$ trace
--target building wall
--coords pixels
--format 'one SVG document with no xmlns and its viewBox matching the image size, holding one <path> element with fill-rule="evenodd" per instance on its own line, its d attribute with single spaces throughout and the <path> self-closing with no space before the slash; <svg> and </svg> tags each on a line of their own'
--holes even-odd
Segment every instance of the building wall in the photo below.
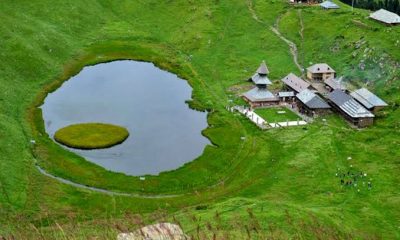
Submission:
<svg viewBox="0 0 400 240">
<path fill-rule="evenodd" d="M 307 78 L 311 80 L 319 81 L 323 81 L 330 78 L 335 77 L 335 73 L 314 73 L 314 74 L 308 71 L 307 74 Z"/>
<path fill-rule="evenodd" d="M 330 104 L 335 107 L 333 108 L 338 112 L 348 121 L 354 125 L 360 128 L 362 128 L 370 126 L 373 124 L 374 118 L 353 118 L 343 111 L 336 105 L 333 103 Z"/>
<path fill-rule="evenodd" d="M 323 76 L 323 80 L 326 80 L 330 78 L 335 77 L 335 73 L 324 73 Z"/>
<path fill-rule="evenodd" d="M 311 109 L 309 108 L 304 104 L 302 102 L 298 101 L 297 105 L 299 109 L 300 112 L 308 116 L 313 117 L 322 116 L 326 115 L 330 113 L 330 109 Z"/>
<path fill-rule="evenodd" d="M 273 101 L 256 102 L 252 102 L 252 101 L 243 96 L 243 98 L 251 107 L 252 108 L 256 108 L 260 107 L 269 106 L 278 105 L 280 101 L 279 100 Z"/>
<path fill-rule="evenodd" d="M 314 79 L 313 78 L 313 74 L 311 72 L 307 71 L 307 78 L 310 80 Z"/>
<path fill-rule="evenodd" d="M 249 103 L 253 109 L 254 108 L 269 106 L 277 105 L 279 104 L 279 100 L 275 101 L 271 101 L 261 102 L 253 102 L 249 101 Z"/>
<path fill-rule="evenodd" d="M 383 109 L 385 107 L 381 106 L 376 106 L 378 107 L 373 107 L 375 108 L 371 109 L 374 113 L 376 113 Z"/>
<path fill-rule="evenodd" d="M 372 125 L 374 120 L 373 118 L 359 118 L 356 124 L 358 127 L 362 128 L 367 127 Z"/>
</svg>

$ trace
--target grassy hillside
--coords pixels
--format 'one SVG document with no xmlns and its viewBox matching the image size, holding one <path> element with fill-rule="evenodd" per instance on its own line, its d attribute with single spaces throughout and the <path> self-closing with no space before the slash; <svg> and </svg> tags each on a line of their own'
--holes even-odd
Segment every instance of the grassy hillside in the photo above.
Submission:
<svg viewBox="0 0 400 240">
<path fill-rule="evenodd" d="M 39 0 L 33 1 L 0 1 L 0 48 L 0 216 L 0 236 L 14 236 L 18 239 L 86 238 L 90 237 L 113 238 L 118 231 L 134 229 L 146 222 L 167 220 L 180 223 L 187 232 L 195 237 L 240 238 L 325 238 L 399 239 L 399 159 L 400 97 L 399 93 L 400 27 L 389 28 L 367 19 L 368 12 L 356 9 L 353 14 L 345 4 L 339 11 L 324 11 L 317 7 L 294 7 L 280 0 L 180 1 L 57 1 Z M 188 80 L 193 88 L 192 108 L 212 110 L 208 119 L 210 126 L 204 133 L 216 146 L 207 148 L 201 157 L 177 170 L 146 178 L 143 183 L 138 178 L 109 172 L 59 147 L 46 136 L 38 107 L 47 93 L 87 65 L 116 59 L 131 59 L 149 61 Z M 303 128 L 278 129 L 262 132 L 244 118 L 227 112 L 224 108 L 230 99 L 238 101 L 231 86 L 241 87 L 263 59 L 265 59 L 277 88 L 280 84 L 278 80 L 290 72 L 300 74 L 287 44 L 270 29 L 274 25 L 284 37 L 297 45 L 299 63 L 303 66 L 322 61 L 327 62 L 353 86 L 368 86 L 391 104 L 378 118 L 374 127 L 359 131 L 349 127 L 343 119 L 334 115 Z M 36 169 L 35 163 L 54 175 L 79 183 L 123 193 L 134 193 L 134 196 L 112 196 L 70 186 L 43 175 Z M 373 187 L 342 187 L 335 174 L 349 171 L 367 173 Z M 177 196 L 164 198 L 165 193 Z"/>
</svg>

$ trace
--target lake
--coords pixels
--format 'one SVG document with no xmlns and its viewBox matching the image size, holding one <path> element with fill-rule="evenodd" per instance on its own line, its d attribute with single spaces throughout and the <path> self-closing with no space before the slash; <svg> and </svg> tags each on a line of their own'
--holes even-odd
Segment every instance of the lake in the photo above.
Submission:
<svg viewBox="0 0 400 240">
<path fill-rule="evenodd" d="M 130 133 L 129 138 L 121 144 L 108 149 L 92 150 L 80 150 L 63 147 L 108 170 L 136 176 L 148 174 L 156 175 L 161 172 L 176 169 L 200 156 L 206 145 L 210 144 L 209 140 L 200 133 L 207 127 L 207 113 L 193 110 L 184 102 L 191 99 L 192 90 L 187 81 L 180 79 L 176 75 L 160 69 L 150 63 L 125 60 L 100 64 L 86 67 L 78 74 L 72 77 L 54 92 L 49 94 L 41 107 L 46 131 L 52 139 L 57 130 L 71 124 L 93 122 L 109 123 L 126 127 Z"/>
</svg>

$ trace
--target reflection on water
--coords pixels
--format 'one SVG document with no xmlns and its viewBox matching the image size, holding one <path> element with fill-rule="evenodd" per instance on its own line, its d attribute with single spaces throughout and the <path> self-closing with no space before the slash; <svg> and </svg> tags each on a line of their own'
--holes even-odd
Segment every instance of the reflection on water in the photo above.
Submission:
<svg viewBox="0 0 400 240">
<path fill-rule="evenodd" d="M 52 137 L 57 130 L 70 124 L 90 122 L 96 122 L 109 123 L 126 127 L 130 133 L 130 137 L 123 143 L 108 149 L 94 150 L 70 150 L 109 170 L 134 175 L 157 174 L 163 171 L 172 170 L 177 168 L 201 155 L 205 146 L 210 143 L 207 138 L 201 135 L 201 131 L 207 127 L 206 113 L 191 110 L 184 101 L 191 98 L 191 88 L 187 82 L 168 72 L 161 70 L 150 63 L 130 61 L 126 60 L 100 64 L 84 68 L 80 73 L 64 83 L 61 87 L 47 97 L 42 108 L 47 133 Z"/>
</svg>

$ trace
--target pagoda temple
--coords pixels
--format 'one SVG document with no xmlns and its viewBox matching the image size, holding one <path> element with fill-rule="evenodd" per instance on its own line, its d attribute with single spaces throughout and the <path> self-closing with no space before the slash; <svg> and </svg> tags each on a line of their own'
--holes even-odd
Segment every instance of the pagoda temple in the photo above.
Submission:
<svg viewBox="0 0 400 240">
<path fill-rule="evenodd" d="M 264 60 L 259 67 L 256 72 L 249 80 L 253 82 L 257 86 L 252 89 L 242 95 L 243 99 L 250 104 L 252 108 L 279 104 L 279 98 L 268 90 L 268 86 L 272 84 L 272 83 L 268 77 L 269 71 Z"/>
</svg>

